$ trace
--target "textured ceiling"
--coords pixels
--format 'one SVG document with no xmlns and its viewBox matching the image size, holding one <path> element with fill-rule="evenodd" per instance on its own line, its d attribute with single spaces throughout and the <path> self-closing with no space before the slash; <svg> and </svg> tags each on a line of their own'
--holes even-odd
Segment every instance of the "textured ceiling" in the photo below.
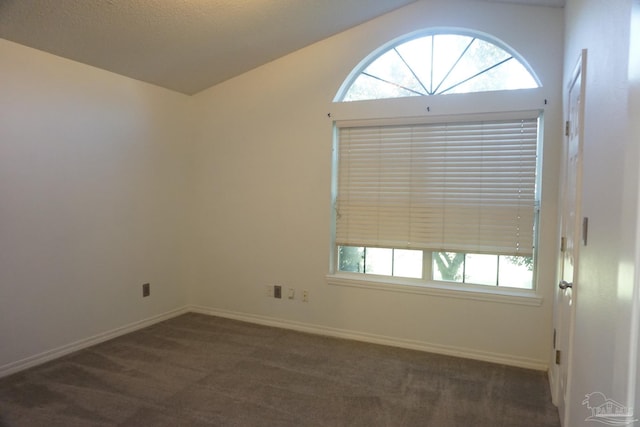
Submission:
<svg viewBox="0 0 640 427">
<path fill-rule="evenodd" d="M 417 0 L 0 0 L 0 37 L 31 47 L 130 77 L 188 94 L 192 94 L 308 45 Z M 562 6 L 565 0 L 487 0 Z"/>
</svg>

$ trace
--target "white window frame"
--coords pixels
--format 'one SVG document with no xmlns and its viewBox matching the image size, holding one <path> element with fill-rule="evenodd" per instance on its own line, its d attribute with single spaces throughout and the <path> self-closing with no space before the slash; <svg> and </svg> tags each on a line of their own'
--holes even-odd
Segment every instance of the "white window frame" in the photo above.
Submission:
<svg viewBox="0 0 640 427">
<path fill-rule="evenodd" d="M 345 121 L 363 121 L 373 124 L 381 122 L 411 123 L 416 121 L 436 123 L 459 119 L 463 114 L 467 120 L 491 117 L 498 119 L 505 112 L 537 111 L 540 116 L 540 127 L 538 131 L 538 182 L 540 182 L 544 128 L 544 113 L 546 102 L 542 88 L 516 90 L 455 94 L 443 96 L 381 99 L 332 104 L 331 109 L 334 128 L 334 143 L 336 135 L 336 126 Z M 357 273 L 337 272 L 337 249 L 335 241 L 335 213 L 332 208 L 332 225 L 329 273 L 326 278 L 328 283 L 332 285 L 408 293 L 426 294 L 435 296 L 538 306 L 542 304 L 542 298 L 538 291 L 536 270 L 538 266 L 534 266 L 533 290 L 436 281 L 429 279 L 413 279 Z M 335 199 L 337 188 L 336 164 L 337 160 L 337 152 L 334 145 L 332 203 Z M 542 191 L 539 184 L 536 191 Z M 541 200 L 539 193 L 536 200 Z"/>
</svg>

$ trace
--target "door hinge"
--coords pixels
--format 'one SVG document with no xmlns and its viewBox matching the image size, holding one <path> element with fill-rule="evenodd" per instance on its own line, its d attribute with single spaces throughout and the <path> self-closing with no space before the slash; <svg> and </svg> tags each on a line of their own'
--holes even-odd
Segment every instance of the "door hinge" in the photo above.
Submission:
<svg viewBox="0 0 640 427">
<path fill-rule="evenodd" d="M 556 341 L 557 335 L 557 331 L 554 327 L 553 334 L 553 349 L 556 349 Z"/>
<path fill-rule="evenodd" d="M 582 237 L 584 246 L 588 245 L 587 244 L 588 238 L 588 226 L 589 221 L 588 217 L 584 217 L 583 219 L 582 228 Z"/>
<path fill-rule="evenodd" d="M 555 364 L 559 365 L 561 362 L 561 352 L 560 350 L 556 350 L 555 355 Z"/>
<path fill-rule="evenodd" d="M 565 252 L 566 248 L 566 237 L 561 237 L 560 246 L 560 250 L 561 252 Z"/>
<path fill-rule="evenodd" d="M 570 134 L 570 121 L 567 120 L 565 123 L 565 136 L 569 136 Z"/>
</svg>

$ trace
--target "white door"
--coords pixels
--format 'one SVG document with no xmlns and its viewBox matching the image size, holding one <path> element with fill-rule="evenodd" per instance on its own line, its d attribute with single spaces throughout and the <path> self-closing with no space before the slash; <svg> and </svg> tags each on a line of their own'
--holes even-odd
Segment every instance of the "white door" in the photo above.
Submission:
<svg viewBox="0 0 640 427">
<path fill-rule="evenodd" d="M 582 233 L 583 221 L 580 214 L 582 183 L 582 138 L 584 103 L 584 70 L 586 66 L 586 51 L 583 51 L 569 85 L 568 122 L 565 143 L 565 158 L 561 223 L 561 279 L 558 285 L 556 301 L 556 355 L 558 390 L 558 406 L 562 425 L 566 427 L 571 426 L 567 410 L 569 391 L 571 384 L 571 365 L 576 299 L 579 287 L 578 270 L 578 259 L 581 240 L 586 239 L 587 235 Z"/>
</svg>

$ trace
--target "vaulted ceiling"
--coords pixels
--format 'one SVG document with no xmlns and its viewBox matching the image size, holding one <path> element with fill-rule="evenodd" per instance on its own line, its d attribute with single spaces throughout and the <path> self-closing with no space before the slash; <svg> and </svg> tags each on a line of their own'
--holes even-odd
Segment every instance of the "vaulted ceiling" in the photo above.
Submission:
<svg viewBox="0 0 640 427">
<path fill-rule="evenodd" d="M 57 55 L 187 94 L 192 94 L 337 33 L 418 0 L 0 0 L 0 37 Z M 565 0 L 497 0 L 507 2 L 562 7 Z"/>
</svg>

